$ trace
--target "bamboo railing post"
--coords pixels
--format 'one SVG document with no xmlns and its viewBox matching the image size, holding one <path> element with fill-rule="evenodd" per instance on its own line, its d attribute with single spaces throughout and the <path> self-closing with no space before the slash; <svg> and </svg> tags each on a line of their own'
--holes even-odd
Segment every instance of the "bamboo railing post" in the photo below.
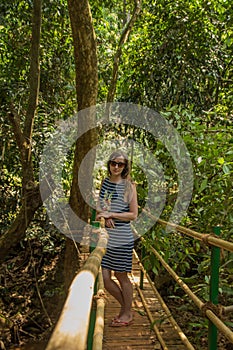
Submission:
<svg viewBox="0 0 233 350">
<path fill-rule="evenodd" d="M 102 350 L 103 337 L 104 329 L 104 320 L 105 300 L 104 284 L 103 280 L 102 271 L 100 267 L 98 278 L 98 289 L 96 297 L 96 319 L 94 332 L 93 337 L 93 343 L 92 350 Z"/>
<path fill-rule="evenodd" d="M 99 222 L 101 221 L 95 221 L 96 219 L 96 211 L 97 210 L 93 209 L 92 208 L 91 213 L 90 223 L 93 228 L 100 228 L 101 223 Z M 92 242 L 90 238 L 90 243 L 89 252 L 91 253 L 94 249 L 93 245 L 92 247 Z"/>
</svg>

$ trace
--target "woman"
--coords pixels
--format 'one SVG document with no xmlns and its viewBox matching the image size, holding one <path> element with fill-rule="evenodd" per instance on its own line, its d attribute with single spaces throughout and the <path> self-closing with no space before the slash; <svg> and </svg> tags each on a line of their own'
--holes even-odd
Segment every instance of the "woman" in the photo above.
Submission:
<svg viewBox="0 0 233 350">
<path fill-rule="evenodd" d="M 110 326 L 127 326 L 132 323 L 133 317 L 131 309 L 132 305 L 133 291 L 132 285 L 128 277 L 128 272 L 132 271 L 132 257 L 134 242 L 133 234 L 130 225 L 130 221 L 135 220 L 138 214 L 138 210 L 136 186 L 130 179 L 129 172 L 130 172 L 129 163 L 126 155 L 121 151 L 115 151 L 110 157 L 107 164 L 109 176 L 103 180 L 100 192 L 100 210 L 97 215 L 97 220 L 103 217 L 109 234 L 109 239 L 106 253 L 102 261 L 102 270 L 105 287 L 110 294 L 115 297 L 120 304 L 121 308 L 118 316 L 113 319 Z M 118 285 L 111 277 L 112 270 L 119 283 Z"/>
</svg>

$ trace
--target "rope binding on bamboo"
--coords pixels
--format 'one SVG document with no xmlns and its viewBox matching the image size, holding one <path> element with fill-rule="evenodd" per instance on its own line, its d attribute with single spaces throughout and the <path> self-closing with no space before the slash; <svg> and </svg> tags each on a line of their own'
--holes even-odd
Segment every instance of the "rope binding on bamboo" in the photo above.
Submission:
<svg viewBox="0 0 233 350">
<path fill-rule="evenodd" d="M 205 303 L 204 303 L 201 308 L 202 315 L 205 316 L 206 316 L 206 314 L 207 310 L 208 310 L 212 311 L 215 315 L 221 319 L 223 315 L 224 311 L 224 307 L 222 305 L 218 304 L 219 305 L 215 305 L 211 302 L 209 301 Z"/>
<path fill-rule="evenodd" d="M 202 243 L 203 243 L 208 246 L 212 246 L 213 245 L 209 242 L 209 238 L 211 237 L 218 238 L 219 240 L 219 236 L 215 235 L 217 234 L 211 233 L 209 234 L 203 234 L 201 235 L 201 239 Z"/>
</svg>

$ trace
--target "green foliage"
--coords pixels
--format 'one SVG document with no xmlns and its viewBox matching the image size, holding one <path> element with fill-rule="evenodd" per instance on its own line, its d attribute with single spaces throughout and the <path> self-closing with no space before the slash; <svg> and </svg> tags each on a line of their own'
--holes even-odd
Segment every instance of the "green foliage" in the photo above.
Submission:
<svg viewBox="0 0 233 350">
<path fill-rule="evenodd" d="M 118 88 L 119 99 L 136 102 L 160 110 L 169 105 L 171 106 L 179 104 L 186 106 L 195 105 L 195 109 L 208 111 L 218 105 L 226 107 L 225 112 L 231 113 L 232 105 L 232 98 L 229 93 L 229 89 L 232 84 L 231 78 L 232 74 L 232 29 L 230 25 L 231 17 L 231 1 L 209 2 L 183 1 L 170 2 L 162 0 L 144 3 L 141 16 L 128 44 L 124 56 L 124 74 L 119 81 Z"/>
<path fill-rule="evenodd" d="M 0 179 L 2 199 L 4 209 L 2 213 L 1 229 L 6 229 L 17 213 L 16 209 L 20 205 L 21 190 L 19 181 L 13 181 L 21 176 L 21 167 L 20 158 L 8 118 L 8 114 L 12 107 L 16 110 L 23 123 L 28 101 L 28 85 L 30 58 L 32 2 L 12 1 L 1 4 L 0 30 L 1 34 L 0 47 L 0 67 L 1 71 L 0 84 L 0 100 L 1 106 L 0 119 L 1 127 L 0 132 L 1 158 L 3 165 L 3 173 Z M 55 122 L 60 119 L 66 118 L 72 115 L 76 107 L 75 74 L 72 39 L 67 5 L 66 1 L 43 1 L 42 27 L 40 53 L 40 85 L 39 104 L 35 120 L 32 147 L 32 153 L 36 178 L 37 180 L 40 156 L 47 139 L 56 127 Z"/>
<path fill-rule="evenodd" d="M 192 228 L 202 232 L 212 232 L 213 226 L 219 225 L 223 227 L 222 236 L 230 241 L 232 232 L 232 191 L 231 193 L 232 184 L 233 164 L 232 159 L 233 145 L 232 140 L 233 136 L 232 127 L 232 121 L 227 119 L 223 120 L 217 117 L 212 119 L 209 114 L 199 117 L 191 109 L 190 113 L 187 109 L 178 106 L 174 106 L 162 114 L 171 120 L 187 146 L 192 162 L 194 174 L 194 187 L 192 199 L 189 209 L 187 221 Z"/>
<path fill-rule="evenodd" d="M 233 227 L 232 200 L 233 151 L 232 112 L 233 103 L 232 90 L 232 62 L 233 52 L 232 5 L 230 0 L 175 1 L 159 0 L 155 1 L 144 1 L 141 13 L 127 43 L 123 48 L 118 77 L 116 100 L 137 103 L 158 110 L 177 130 L 186 144 L 192 161 L 194 173 L 194 189 L 191 203 L 182 224 L 203 233 L 210 233 L 215 225 L 222 225 L 222 238 L 232 240 Z M 18 213 L 21 200 L 21 171 L 20 158 L 8 118 L 8 112 L 13 104 L 23 122 L 28 101 L 28 83 L 30 58 L 32 2 L 13 1 L 0 3 L 0 101 L 1 105 L 0 118 L 1 127 L 0 134 L 2 169 L 0 181 L 1 191 L 0 203 L 2 212 L 0 229 L 3 233 Z M 40 59 L 40 85 L 39 104 L 35 121 L 33 139 L 33 159 L 37 180 L 40 157 L 49 136 L 56 130 L 56 120 L 70 118 L 76 107 L 75 84 L 75 72 L 71 30 L 66 0 L 45 1 L 43 7 Z M 166 196 L 166 202 L 161 216 L 164 220 L 169 218 L 179 191 L 178 175 L 173 159 L 164 145 L 145 130 L 125 125 L 115 125 L 100 131 L 100 140 L 103 144 L 103 154 L 98 156 L 94 176 L 96 188 L 100 186 L 101 180 L 106 174 L 106 159 L 100 158 L 112 148 L 130 144 L 132 140 L 137 142 L 153 155 L 164 170 L 164 179 L 158 179 L 157 169 L 150 168 L 145 160 L 149 155 L 134 151 L 134 161 L 140 161 L 142 168 L 133 163 L 132 176 L 137 184 L 140 212 L 148 197 L 148 183 L 145 173 L 145 169 L 154 177 L 153 192 Z M 210 252 L 202 243 L 175 232 L 170 233 L 156 225 L 145 236 L 147 249 L 152 245 L 196 293 L 203 301 L 208 299 Z M 133 3 L 105 0 L 92 0 L 91 6 L 98 48 L 99 86 L 98 102 L 106 101 L 113 66 L 113 58 L 123 29 L 132 12 Z M 43 249 L 39 253 L 53 255 L 58 237 L 51 228 L 39 227 L 44 219 L 36 217 L 25 242 L 38 241 Z M 220 280 L 220 297 L 223 302 L 232 300 L 233 254 L 225 252 L 221 259 Z M 73 149 L 63 160 L 63 189 L 68 198 L 72 177 Z M 150 251 L 143 260 L 148 271 L 157 277 L 164 269 Z M 205 331 L 206 324 L 195 319 L 189 325 L 191 333 Z M 51 166 L 57 167 L 51 154 Z"/>
<path fill-rule="evenodd" d="M 230 121 L 218 119 L 209 119 L 209 115 L 205 116 L 206 120 L 197 116 L 195 112 L 190 112 L 178 106 L 174 106 L 163 113 L 172 122 L 183 138 L 189 151 L 193 166 L 194 174 L 194 186 L 192 199 L 186 216 L 183 220 L 183 225 L 203 233 L 213 233 L 213 226 L 221 225 L 221 238 L 232 241 L 232 176 L 233 172 L 232 163 L 232 129 Z M 165 260 L 182 278 L 201 299 L 208 302 L 209 296 L 210 262 L 210 250 L 205 248 L 199 241 L 189 238 L 182 234 L 172 232 L 168 233 L 157 224 L 146 236 L 147 255 L 144 259 L 145 267 L 156 275 L 160 275 L 164 270 L 149 250 L 150 245 L 155 247 Z M 232 299 L 232 288 L 228 288 L 232 283 L 231 275 L 232 259 L 231 253 L 226 252 L 221 260 L 219 293 L 222 300 Z M 167 182 L 173 184 L 176 180 L 172 162 L 166 162 L 166 151 L 160 154 L 155 151 L 161 163 L 166 164 Z M 167 186 L 167 201 L 161 217 L 167 220 L 173 208 L 174 194 L 169 192 L 169 186 Z"/>
<path fill-rule="evenodd" d="M 195 187 L 188 215 L 184 221 L 191 227 L 204 232 L 210 232 L 213 225 L 222 224 L 224 238 L 229 239 L 232 233 L 232 197 L 231 193 L 232 163 L 232 143 L 231 122 L 229 111 L 232 104 L 229 78 L 231 73 L 232 31 L 226 29 L 230 19 L 230 1 L 214 2 L 179 2 L 172 3 L 160 1 L 155 3 L 144 3 L 141 15 L 124 50 L 119 75 L 117 99 L 142 103 L 154 108 L 160 107 L 162 114 L 177 128 L 188 148 L 193 164 L 195 176 Z M 43 6 L 41 49 L 41 71 L 40 102 L 35 123 L 35 131 L 33 137 L 33 153 L 35 169 L 37 169 L 40 155 L 47 138 L 55 128 L 55 120 L 68 117 L 74 110 L 75 100 L 73 48 L 67 5 L 65 1 L 56 1 L 51 3 L 44 1 Z M 20 181 L 13 180 L 20 178 L 20 160 L 6 114 L 9 109 L 9 103 L 14 103 L 23 119 L 27 101 L 27 84 L 29 69 L 29 59 L 31 28 L 31 3 L 13 2 L 0 5 L 3 15 L 1 19 L 1 74 L 0 83 L 2 104 L 3 108 L 0 116 L 3 126 L 1 133 L 5 177 L 0 178 L 7 188 L 9 182 L 14 200 L 19 196 Z M 122 5 L 116 2 L 104 2 L 93 1 L 91 4 L 98 45 L 100 85 L 99 94 L 100 101 L 105 99 L 111 75 L 113 57 L 122 29 L 132 10 L 132 4 Z M 112 135 L 120 134 L 122 139 L 131 133 L 134 140 L 142 144 L 155 155 L 164 170 L 166 183 L 154 184 L 167 193 L 166 206 L 163 212 L 164 219 L 168 218 L 172 210 L 177 193 L 177 173 L 172 159 L 165 147 L 145 131 L 124 126 L 121 130 L 114 130 Z M 138 166 L 133 166 L 133 177 L 138 184 L 139 204 L 142 209 L 147 198 L 148 186 L 145 174 Z M 63 171 L 63 186 L 68 195 L 71 181 L 72 155 L 68 155 Z M 15 210 L 15 203 L 11 211 L 8 205 L 4 211 L 9 213 L 8 223 Z M 18 16 L 12 16 L 17 10 Z"/>
</svg>

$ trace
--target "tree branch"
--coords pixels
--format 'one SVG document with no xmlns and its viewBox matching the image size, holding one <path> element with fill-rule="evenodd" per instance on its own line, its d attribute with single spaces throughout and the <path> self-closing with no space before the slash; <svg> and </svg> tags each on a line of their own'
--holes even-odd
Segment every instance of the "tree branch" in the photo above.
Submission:
<svg viewBox="0 0 233 350">
<path fill-rule="evenodd" d="M 32 21 L 32 31 L 31 54 L 30 70 L 29 81 L 29 94 L 28 105 L 26 114 L 26 118 L 24 126 L 24 134 L 25 138 L 31 140 L 32 136 L 34 118 L 38 102 L 39 86 L 40 77 L 39 54 L 40 46 L 41 24 L 41 0 L 34 0 L 33 12 Z"/>
<path fill-rule="evenodd" d="M 130 19 L 126 24 L 122 32 L 119 42 L 117 50 L 114 56 L 114 61 L 113 66 L 112 77 L 109 89 L 107 98 L 107 102 L 113 102 L 116 89 L 119 67 L 122 51 L 122 49 L 128 38 L 132 30 L 134 24 L 141 10 L 141 4 L 142 0 L 135 0 L 134 3 L 135 3 L 134 8 L 132 15 Z"/>
<path fill-rule="evenodd" d="M 14 135 L 15 137 L 16 142 L 22 157 L 21 149 L 22 151 L 23 145 L 25 140 L 21 129 L 20 122 L 20 117 L 16 111 L 15 110 L 13 106 L 10 106 L 10 111 L 8 115 L 12 126 Z"/>
</svg>

